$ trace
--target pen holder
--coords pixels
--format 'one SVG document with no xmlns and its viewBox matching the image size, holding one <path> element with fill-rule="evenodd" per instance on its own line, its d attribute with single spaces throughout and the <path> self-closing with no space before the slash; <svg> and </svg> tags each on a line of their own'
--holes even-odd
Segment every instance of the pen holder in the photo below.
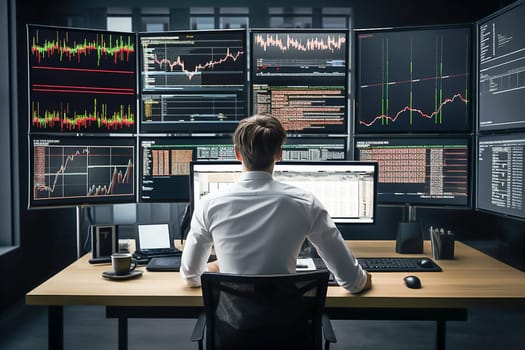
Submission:
<svg viewBox="0 0 525 350">
<path fill-rule="evenodd" d="M 445 259 L 453 259 L 454 257 L 455 235 L 449 230 L 445 231 L 443 228 L 439 229 L 434 229 L 431 227 L 429 228 L 430 234 L 432 250 L 432 255 L 434 259 L 442 260 Z"/>
</svg>

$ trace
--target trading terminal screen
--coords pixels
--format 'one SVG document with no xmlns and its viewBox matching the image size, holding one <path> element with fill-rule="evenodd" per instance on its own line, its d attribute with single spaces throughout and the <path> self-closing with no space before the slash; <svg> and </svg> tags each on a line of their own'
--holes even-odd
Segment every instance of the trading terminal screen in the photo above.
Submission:
<svg viewBox="0 0 525 350">
<path fill-rule="evenodd" d="M 189 178 L 190 174 L 190 162 L 195 161 L 212 161 L 235 160 L 232 138 L 227 137 L 139 137 L 139 159 L 140 163 L 139 178 L 139 200 L 145 202 L 190 202 Z M 343 137 L 303 138 L 288 138 L 286 143 L 283 147 L 283 159 L 297 161 L 329 161 L 346 159 L 346 139 Z"/>
<path fill-rule="evenodd" d="M 479 148 L 477 174 L 477 208 L 483 210 L 502 215 L 514 216 L 521 219 L 525 219 L 525 190 L 524 177 L 525 171 L 524 167 L 525 149 L 525 133 L 512 133 L 514 134 L 501 135 L 479 136 Z"/>
<path fill-rule="evenodd" d="M 348 79 L 349 35 L 347 30 L 334 31 L 312 30 L 265 31 L 253 30 L 251 34 L 251 114 L 270 114 L 278 118 L 288 132 L 328 134 L 333 133 L 346 134 L 348 122 L 348 104 L 347 93 Z"/>
<path fill-rule="evenodd" d="M 525 128 L 525 120 L 523 116 L 523 102 L 525 98 L 525 34 L 523 30 L 523 20 L 525 16 L 525 4 L 522 0 L 517 6 L 509 7 L 483 20 L 478 23 L 479 37 L 479 131 L 515 129 L 520 128 Z"/>
<path fill-rule="evenodd" d="M 356 31 L 356 124 L 355 129 L 357 133 L 441 132 L 469 132 L 471 127 L 472 93 L 472 53 L 472 28 L 468 26 L 441 26 L 436 27 L 376 29 Z"/>
<path fill-rule="evenodd" d="M 350 161 L 352 162 L 321 162 L 317 163 L 305 162 L 277 162 L 274 169 L 274 179 L 312 192 L 327 209 L 335 223 L 375 223 L 377 168 L 376 163 Z M 192 188 L 192 205 L 198 202 L 202 196 L 220 189 L 228 187 L 238 180 L 242 169 L 241 164 L 223 163 L 192 163 L 191 178 Z"/>
<path fill-rule="evenodd" d="M 134 34 L 128 33 L 42 26 L 28 25 L 27 30 L 28 53 L 30 132 L 75 133 L 136 133 L 136 40 Z"/>
<path fill-rule="evenodd" d="M 379 166 L 378 187 L 378 203 L 385 204 L 405 204 L 416 205 L 469 206 L 469 158 L 469 140 L 465 137 L 449 138 L 445 137 L 429 138 L 412 138 L 376 137 L 366 138 L 356 139 L 356 158 L 365 161 L 377 161 Z"/>
<path fill-rule="evenodd" d="M 140 54 L 139 71 L 140 69 L 141 132 L 224 132 L 233 131 L 240 120 L 247 116 L 247 69 L 246 30 L 212 30 L 151 33 L 139 33 Z"/>
<path fill-rule="evenodd" d="M 32 135 L 30 139 L 30 158 L 29 177 L 30 181 L 29 198 L 29 206 L 34 208 L 38 207 L 69 206 L 90 204 L 127 203 L 136 202 L 135 170 L 135 151 L 136 139 L 129 137 L 73 137 L 50 135 Z"/>
</svg>

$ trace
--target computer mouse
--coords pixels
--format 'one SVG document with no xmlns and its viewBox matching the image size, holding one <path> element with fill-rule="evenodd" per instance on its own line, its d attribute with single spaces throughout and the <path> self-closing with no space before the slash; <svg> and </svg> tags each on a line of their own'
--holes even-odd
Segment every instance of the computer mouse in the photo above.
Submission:
<svg viewBox="0 0 525 350">
<path fill-rule="evenodd" d="M 425 258 L 424 258 L 419 261 L 419 265 L 424 268 L 429 268 L 433 267 L 433 263 L 432 260 Z"/>
<path fill-rule="evenodd" d="M 409 276 L 405 276 L 404 279 L 405 285 L 409 288 L 416 289 L 421 288 L 421 280 L 416 276 L 411 275 Z"/>
</svg>

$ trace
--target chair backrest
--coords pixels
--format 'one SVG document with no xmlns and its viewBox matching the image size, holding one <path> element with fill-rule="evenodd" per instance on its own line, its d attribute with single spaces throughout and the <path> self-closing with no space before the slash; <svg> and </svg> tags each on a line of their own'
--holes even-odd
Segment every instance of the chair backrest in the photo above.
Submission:
<svg viewBox="0 0 525 350">
<path fill-rule="evenodd" d="M 245 349 L 253 350 L 260 349 L 322 349 L 322 319 L 329 275 L 328 271 L 315 271 L 294 274 L 278 275 L 239 275 L 220 273 L 204 273 L 201 278 L 206 322 L 206 349 L 222 350 Z"/>
</svg>

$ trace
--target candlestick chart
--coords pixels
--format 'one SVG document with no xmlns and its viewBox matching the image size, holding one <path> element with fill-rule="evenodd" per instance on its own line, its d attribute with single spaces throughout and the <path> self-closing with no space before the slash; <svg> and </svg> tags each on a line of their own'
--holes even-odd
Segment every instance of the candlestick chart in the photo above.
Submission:
<svg viewBox="0 0 525 350">
<path fill-rule="evenodd" d="M 46 132 L 133 133 L 136 129 L 136 67 L 135 38 L 132 34 L 114 32 L 39 26 L 28 26 L 29 80 L 30 110 L 30 132 Z"/>
<path fill-rule="evenodd" d="M 470 95 L 471 59 L 471 33 L 469 27 L 455 27 L 453 28 L 371 31 L 363 31 L 358 34 L 357 76 L 356 133 L 434 132 L 468 132 L 471 124 L 471 99 Z"/>
<path fill-rule="evenodd" d="M 56 204 L 61 205 L 78 203 L 83 204 L 110 202 L 135 201 L 135 191 L 134 168 L 135 160 L 133 139 L 104 140 L 100 139 L 64 139 L 44 137 L 32 137 L 31 163 L 31 176 L 32 180 L 31 203 L 35 206 Z"/>
</svg>

